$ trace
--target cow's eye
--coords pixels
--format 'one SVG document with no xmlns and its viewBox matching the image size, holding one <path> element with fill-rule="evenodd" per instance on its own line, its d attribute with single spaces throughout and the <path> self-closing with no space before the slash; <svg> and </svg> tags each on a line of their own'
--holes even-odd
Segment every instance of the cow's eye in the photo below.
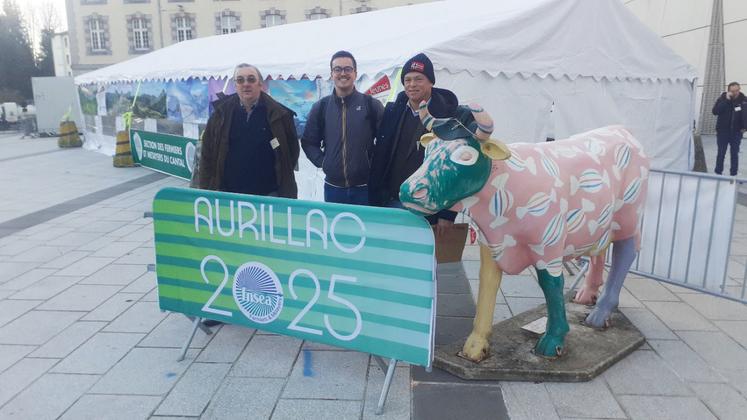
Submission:
<svg viewBox="0 0 747 420">
<path fill-rule="evenodd" d="M 467 146 L 461 146 L 454 150 L 449 158 L 454 162 L 458 164 L 467 166 L 472 165 L 478 160 L 479 155 L 477 150 L 471 147 Z"/>
</svg>

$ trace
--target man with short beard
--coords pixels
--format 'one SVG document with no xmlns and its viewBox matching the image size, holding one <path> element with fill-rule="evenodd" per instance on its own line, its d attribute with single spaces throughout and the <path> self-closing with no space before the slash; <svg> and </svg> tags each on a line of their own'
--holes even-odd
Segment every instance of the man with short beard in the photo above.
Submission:
<svg viewBox="0 0 747 420">
<path fill-rule="evenodd" d="M 326 202 L 363 205 L 368 205 L 368 181 L 370 170 L 370 159 L 377 127 L 384 109 L 379 101 L 356 90 L 357 64 L 352 54 L 346 51 L 339 51 L 332 56 L 330 63 L 331 75 L 335 86 L 332 94 L 321 99 L 313 105 L 309 113 L 301 142 L 306 156 L 317 168 L 322 168 L 325 174 L 324 197 Z"/>
<path fill-rule="evenodd" d="M 424 159 L 424 150 L 419 141 L 421 136 L 427 132 L 421 121 L 418 111 L 421 101 L 427 102 L 430 114 L 437 118 L 450 118 L 455 116 L 458 104 L 457 96 L 449 90 L 434 88 L 435 80 L 433 65 L 428 57 L 421 53 L 408 60 L 403 67 L 401 81 L 405 90 L 399 94 L 395 102 L 387 104 L 378 132 L 377 141 L 374 149 L 369 187 L 371 205 L 386 207 L 403 207 L 398 198 L 401 184 L 420 167 Z M 448 210 L 444 210 L 427 218 L 431 225 L 436 225 L 440 232 L 453 224 L 456 213 Z"/>
<path fill-rule="evenodd" d="M 724 167 L 724 162 L 727 146 L 730 150 L 731 157 L 730 168 L 730 175 L 735 177 L 738 173 L 738 156 L 742 138 L 742 134 L 747 126 L 744 120 L 747 114 L 743 108 L 747 105 L 747 98 L 740 91 L 740 83 L 733 82 L 728 85 L 727 91 L 720 96 L 713 107 L 712 113 L 717 116 L 717 122 L 716 126 L 717 134 L 717 157 L 715 171 L 716 174 L 722 174 Z"/>
</svg>

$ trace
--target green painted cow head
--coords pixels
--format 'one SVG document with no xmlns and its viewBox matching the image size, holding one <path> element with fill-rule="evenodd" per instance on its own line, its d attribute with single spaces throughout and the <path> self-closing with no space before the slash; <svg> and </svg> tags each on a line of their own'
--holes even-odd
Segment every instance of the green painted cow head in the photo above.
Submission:
<svg viewBox="0 0 747 420">
<path fill-rule="evenodd" d="M 433 214 L 441 210 L 450 208 L 463 199 L 472 196 L 481 190 L 489 178 L 493 160 L 502 160 L 510 158 L 510 152 L 503 143 L 489 138 L 493 128 L 492 118 L 478 105 L 460 106 L 455 118 L 439 119 L 433 118 L 429 113 L 425 101 L 420 106 L 420 116 L 424 126 L 431 132 L 424 135 L 420 140 L 426 147 L 424 163 L 400 186 L 400 200 L 407 209 L 422 215 Z"/>
</svg>

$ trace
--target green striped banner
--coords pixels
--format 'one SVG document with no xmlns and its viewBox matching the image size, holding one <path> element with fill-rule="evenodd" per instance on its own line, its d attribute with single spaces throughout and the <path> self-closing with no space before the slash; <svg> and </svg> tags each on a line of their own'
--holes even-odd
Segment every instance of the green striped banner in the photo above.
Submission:
<svg viewBox="0 0 747 420">
<path fill-rule="evenodd" d="M 153 205 L 159 304 L 162 309 L 251 327 L 430 367 L 433 350 L 435 310 L 434 243 L 432 231 L 424 219 L 403 210 L 324 203 L 189 189 L 167 188 L 158 192 Z"/>
</svg>

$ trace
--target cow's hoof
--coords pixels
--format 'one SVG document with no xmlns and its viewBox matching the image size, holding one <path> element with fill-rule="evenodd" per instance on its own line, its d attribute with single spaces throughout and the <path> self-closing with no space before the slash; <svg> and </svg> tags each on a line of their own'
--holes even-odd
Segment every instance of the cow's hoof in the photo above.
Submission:
<svg viewBox="0 0 747 420">
<path fill-rule="evenodd" d="M 609 313 L 604 313 L 596 307 L 585 319 L 584 324 L 592 328 L 599 330 L 603 330 L 610 327 L 611 323 L 610 322 Z"/>
<path fill-rule="evenodd" d="M 462 350 L 458 355 L 463 358 L 478 363 L 488 357 L 489 353 L 489 343 L 487 339 L 475 333 L 471 333 L 464 345 Z"/>
<path fill-rule="evenodd" d="M 564 337 L 562 336 L 549 335 L 545 333 L 538 342 L 535 348 L 535 354 L 545 358 L 554 359 L 562 356 L 564 348 Z"/>
<path fill-rule="evenodd" d="M 574 303 L 592 306 L 596 304 L 597 298 L 597 293 L 593 291 L 588 290 L 582 287 L 582 288 L 578 290 L 574 298 Z"/>
</svg>

